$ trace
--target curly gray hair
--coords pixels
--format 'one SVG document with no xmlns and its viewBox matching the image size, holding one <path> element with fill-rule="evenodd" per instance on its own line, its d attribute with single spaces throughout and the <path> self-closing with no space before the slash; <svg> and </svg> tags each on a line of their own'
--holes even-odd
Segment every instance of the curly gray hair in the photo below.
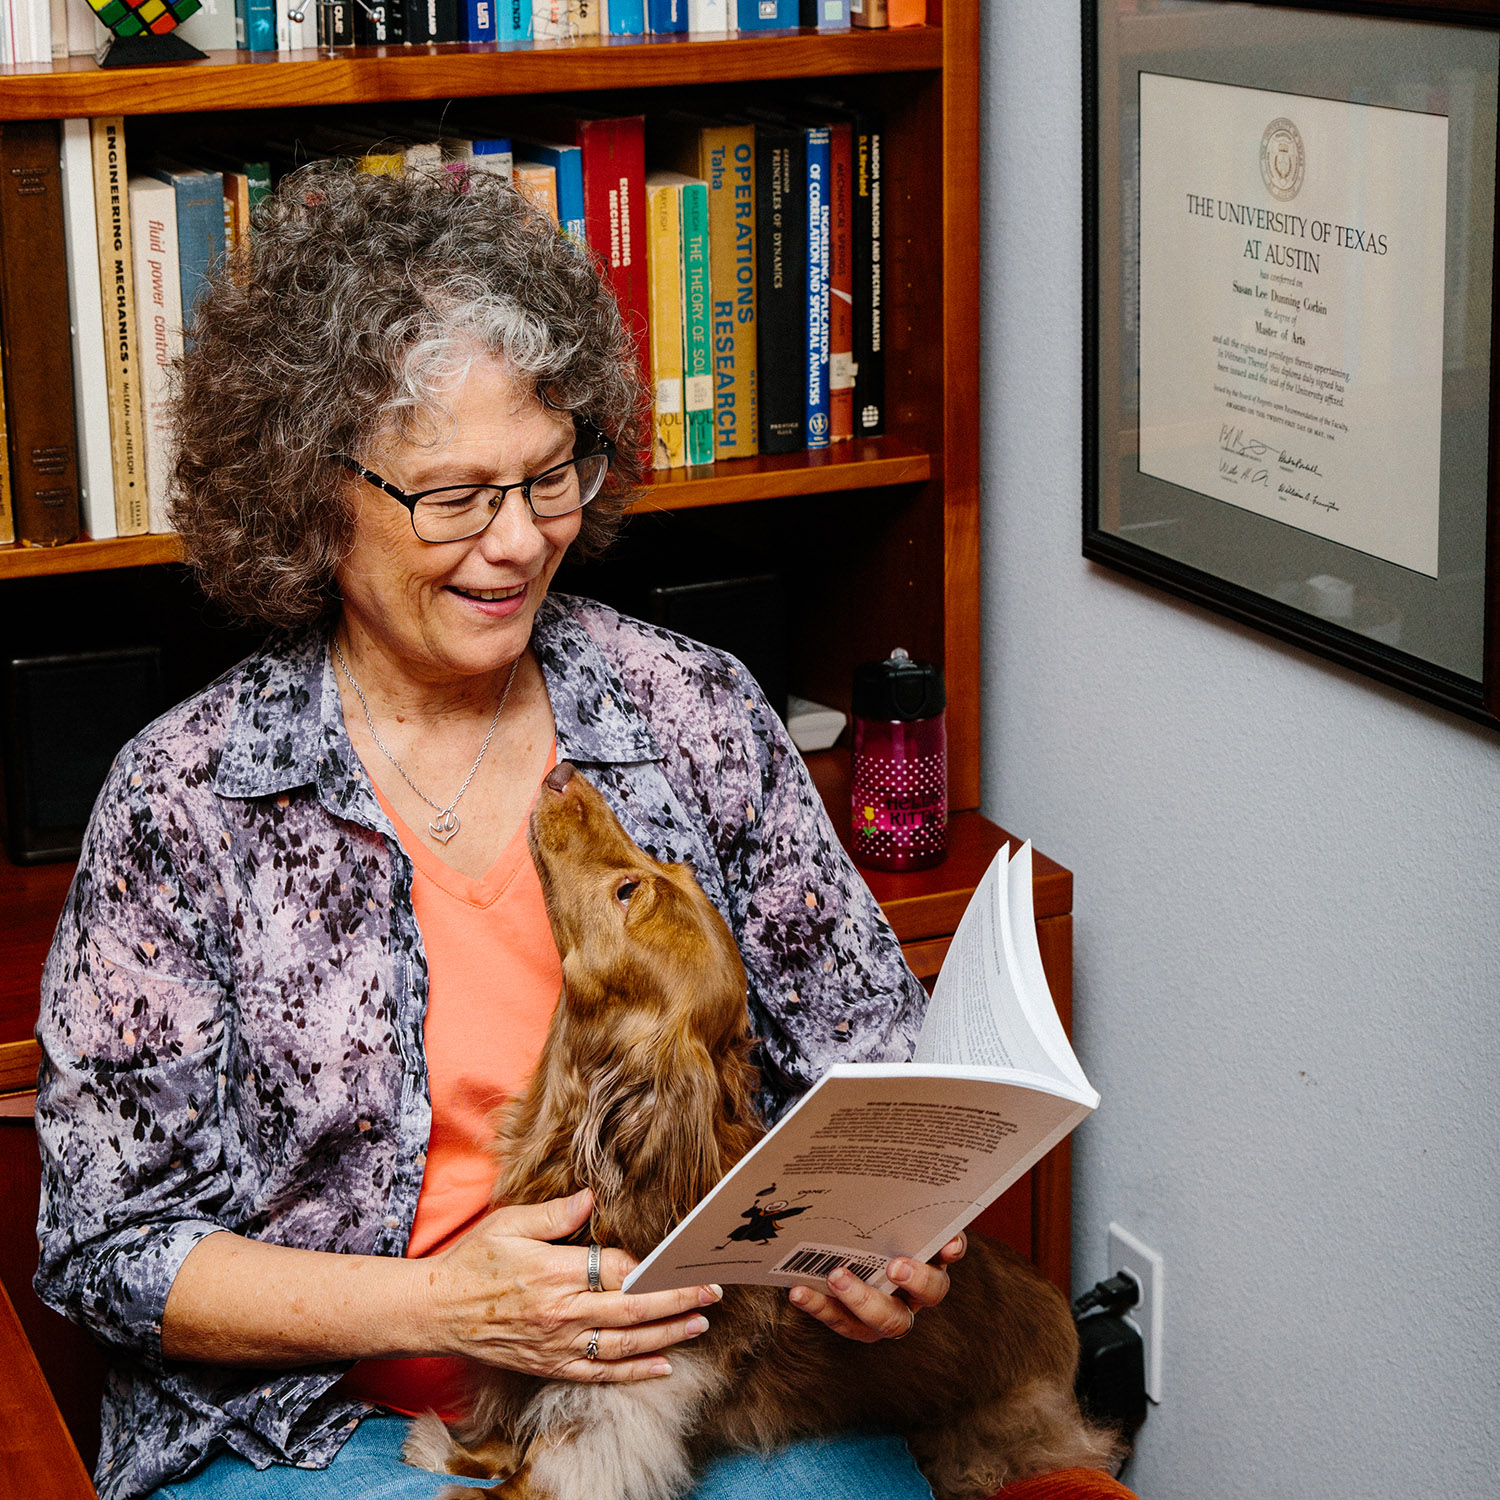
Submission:
<svg viewBox="0 0 1500 1500">
<path fill-rule="evenodd" d="M 478 351 L 500 358 L 550 405 L 613 439 L 619 449 L 602 494 L 583 513 L 577 549 L 596 554 L 612 537 L 649 460 L 649 404 L 632 343 L 612 294 L 592 261 L 510 187 L 489 173 L 412 172 L 396 177 L 357 172 L 350 163 L 316 163 L 289 175 L 257 211 L 250 249 L 216 273 L 193 316 L 172 409 L 176 456 L 171 514 L 194 572 L 208 595 L 235 616 L 285 628 L 314 622 L 337 605 L 336 570 L 353 542 L 354 504 L 351 478 L 330 454 L 363 454 L 385 432 L 405 436 L 446 413 L 441 394 Z"/>
</svg>

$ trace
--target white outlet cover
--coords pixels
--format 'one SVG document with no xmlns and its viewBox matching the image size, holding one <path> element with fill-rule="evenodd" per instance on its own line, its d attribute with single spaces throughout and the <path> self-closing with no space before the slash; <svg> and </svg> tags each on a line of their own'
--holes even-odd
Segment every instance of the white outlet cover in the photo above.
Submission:
<svg viewBox="0 0 1500 1500">
<path fill-rule="evenodd" d="M 1148 1247 L 1118 1224 L 1111 1222 L 1108 1229 L 1108 1272 L 1110 1276 L 1123 1271 L 1136 1280 L 1141 1289 L 1140 1301 L 1124 1315 L 1126 1321 L 1140 1333 L 1143 1343 L 1146 1394 L 1151 1401 L 1158 1403 L 1162 1400 L 1163 1310 L 1163 1264 L 1161 1255 Z"/>
</svg>

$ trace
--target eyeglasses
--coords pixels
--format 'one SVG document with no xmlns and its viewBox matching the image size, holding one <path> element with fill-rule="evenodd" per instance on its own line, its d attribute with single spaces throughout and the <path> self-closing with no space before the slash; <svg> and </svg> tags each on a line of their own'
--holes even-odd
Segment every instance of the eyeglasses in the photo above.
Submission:
<svg viewBox="0 0 1500 1500">
<path fill-rule="evenodd" d="M 347 455 L 333 452 L 329 457 L 407 508 L 417 537 L 428 544 L 467 540 L 484 532 L 499 511 L 508 492 L 520 490 L 533 515 L 540 519 L 555 519 L 582 509 L 600 494 L 617 445 L 599 432 L 590 432 L 592 450 L 527 479 L 507 485 L 469 484 L 449 486 L 416 493 L 405 492 Z"/>
</svg>

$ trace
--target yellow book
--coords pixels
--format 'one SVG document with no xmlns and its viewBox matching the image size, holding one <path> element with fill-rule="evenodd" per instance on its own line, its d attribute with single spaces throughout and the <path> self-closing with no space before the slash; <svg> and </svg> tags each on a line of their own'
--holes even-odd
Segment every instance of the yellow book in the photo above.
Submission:
<svg viewBox="0 0 1500 1500">
<path fill-rule="evenodd" d="M 646 178 L 647 218 L 647 252 L 650 307 L 650 345 L 654 398 L 655 429 L 654 466 L 658 468 L 682 467 L 686 462 L 683 404 L 683 331 L 681 215 L 681 183 L 677 174 L 650 174 Z"/>
<path fill-rule="evenodd" d="M 554 225 L 559 223 L 556 187 L 556 172 L 553 166 L 516 160 L 513 167 L 512 184 L 522 196 L 547 213 Z"/>
<path fill-rule="evenodd" d="M 358 170 L 363 173 L 371 173 L 398 176 L 403 175 L 406 164 L 404 151 L 377 151 L 366 152 L 358 157 Z"/>
<path fill-rule="evenodd" d="M 144 535 L 149 529 L 144 421 L 144 399 L 140 363 L 123 119 L 119 116 L 94 118 L 91 130 L 101 289 L 104 313 L 116 521 L 118 536 Z"/>
<path fill-rule="evenodd" d="M 572 37 L 598 36 L 601 32 L 600 0 L 569 0 L 568 11 L 569 33 Z"/>
</svg>

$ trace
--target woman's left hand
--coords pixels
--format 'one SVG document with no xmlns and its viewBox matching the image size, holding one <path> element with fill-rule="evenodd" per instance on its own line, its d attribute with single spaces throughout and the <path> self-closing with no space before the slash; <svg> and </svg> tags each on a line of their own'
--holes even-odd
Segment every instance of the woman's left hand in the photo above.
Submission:
<svg viewBox="0 0 1500 1500">
<path fill-rule="evenodd" d="M 925 1264 L 899 1257 L 888 1264 L 885 1274 L 897 1285 L 894 1294 L 882 1293 L 842 1267 L 828 1278 L 829 1294 L 801 1286 L 791 1289 L 791 1302 L 842 1335 L 864 1343 L 904 1337 L 910 1331 L 920 1310 L 940 1304 L 949 1289 L 948 1267 L 965 1255 L 966 1239 L 962 1233 L 942 1248 L 934 1262 Z"/>
</svg>

